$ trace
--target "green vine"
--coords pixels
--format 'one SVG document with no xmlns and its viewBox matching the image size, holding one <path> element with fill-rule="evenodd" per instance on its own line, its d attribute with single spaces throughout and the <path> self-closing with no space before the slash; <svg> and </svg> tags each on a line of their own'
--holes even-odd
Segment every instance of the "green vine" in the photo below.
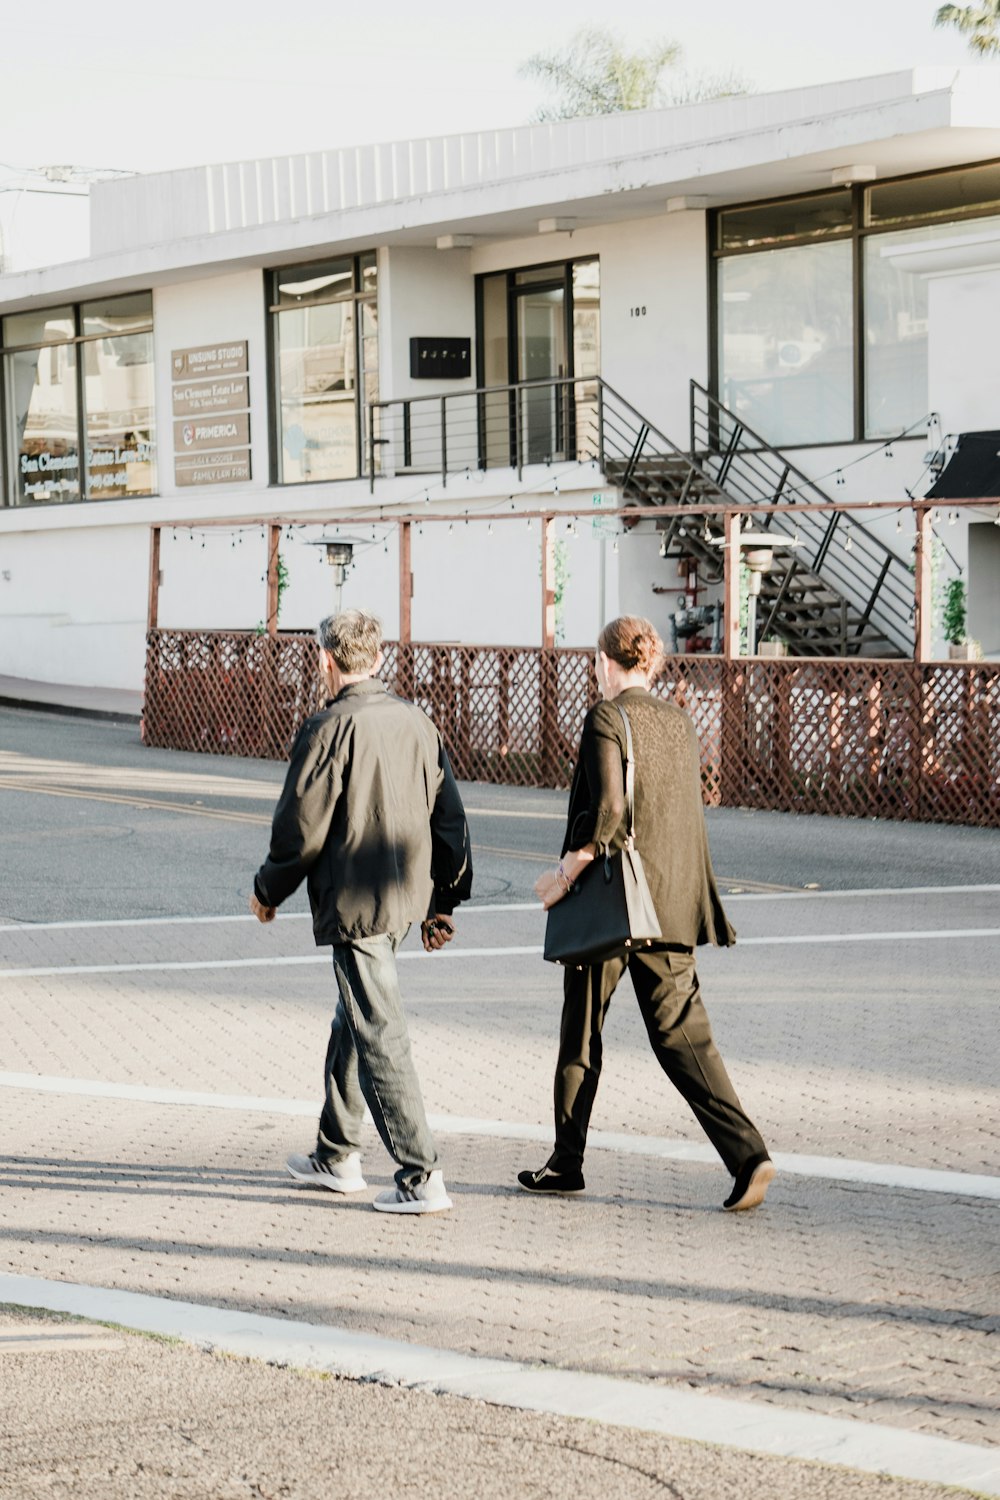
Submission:
<svg viewBox="0 0 1000 1500">
<path fill-rule="evenodd" d="M 966 586 L 961 576 L 950 579 L 945 588 L 942 618 L 942 628 L 945 640 L 952 644 L 961 644 L 966 638 L 967 615 L 966 598 Z"/>
<path fill-rule="evenodd" d="M 280 621 L 282 598 L 289 585 L 290 580 L 288 567 L 280 553 L 276 557 L 277 594 L 276 613 L 276 623 Z M 255 631 L 256 636 L 263 636 L 267 630 L 265 621 L 258 621 Z"/>
</svg>

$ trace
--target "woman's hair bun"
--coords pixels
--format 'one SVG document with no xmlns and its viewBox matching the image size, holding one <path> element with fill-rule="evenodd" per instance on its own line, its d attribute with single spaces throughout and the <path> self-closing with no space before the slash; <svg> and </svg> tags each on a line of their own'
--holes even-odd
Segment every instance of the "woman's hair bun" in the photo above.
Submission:
<svg viewBox="0 0 1000 1500">
<path fill-rule="evenodd" d="M 655 628 L 647 618 L 626 615 L 617 618 L 605 625 L 598 638 L 598 649 L 626 671 L 641 670 L 649 676 L 657 669 L 663 657 L 663 642 Z"/>
</svg>

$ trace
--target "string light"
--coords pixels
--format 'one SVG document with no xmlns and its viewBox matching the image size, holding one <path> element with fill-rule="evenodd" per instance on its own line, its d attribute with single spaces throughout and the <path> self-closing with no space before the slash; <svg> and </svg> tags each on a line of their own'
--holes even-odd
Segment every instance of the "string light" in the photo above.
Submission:
<svg viewBox="0 0 1000 1500">
<path fill-rule="evenodd" d="M 667 543 L 666 534 L 663 532 L 661 539 L 659 550 L 659 556 L 662 558 L 666 557 L 667 553 Z M 1000 517 L 998 517 L 998 524 L 1000 524 Z"/>
<path fill-rule="evenodd" d="M 844 551 L 851 551 L 853 548 L 853 543 L 850 534 L 848 533 L 845 539 L 844 546 Z"/>
<path fill-rule="evenodd" d="M 897 517 L 896 527 L 895 529 L 897 534 L 902 534 L 902 519 Z"/>
<path fill-rule="evenodd" d="M 959 512 L 956 510 L 949 514 L 948 521 L 949 525 L 953 526 L 959 521 Z"/>
<path fill-rule="evenodd" d="M 617 535 L 614 540 L 612 550 L 614 554 L 618 554 L 619 550 L 619 545 Z"/>
</svg>

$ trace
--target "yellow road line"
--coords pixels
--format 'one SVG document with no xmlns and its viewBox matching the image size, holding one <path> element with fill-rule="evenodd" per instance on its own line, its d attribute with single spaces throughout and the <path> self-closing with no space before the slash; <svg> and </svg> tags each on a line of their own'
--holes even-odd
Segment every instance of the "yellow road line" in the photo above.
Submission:
<svg viewBox="0 0 1000 1500">
<path fill-rule="evenodd" d="M 163 811 L 255 826 L 270 827 L 272 818 L 268 815 L 231 810 L 213 809 L 189 803 L 170 802 L 151 797 L 143 797 L 37 784 L 31 781 L 9 778 L 0 774 L 0 789 L 110 803 L 142 810 Z M 555 851 L 543 853 L 473 843 L 474 852 L 547 865 L 555 862 Z M 797 893 L 802 887 L 767 883 L 733 876 L 717 876 L 719 883 L 755 893 Z M 484 810 L 468 809 L 474 814 Z"/>
<path fill-rule="evenodd" d="M 48 795 L 117 804 L 143 810 L 164 811 L 260 826 L 271 826 L 271 816 L 232 810 L 213 809 L 194 804 L 166 801 L 152 797 L 142 797 L 36 784 L 29 781 L 21 781 L 0 776 L 0 790 L 13 790 L 33 794 Z"/>
</svg>

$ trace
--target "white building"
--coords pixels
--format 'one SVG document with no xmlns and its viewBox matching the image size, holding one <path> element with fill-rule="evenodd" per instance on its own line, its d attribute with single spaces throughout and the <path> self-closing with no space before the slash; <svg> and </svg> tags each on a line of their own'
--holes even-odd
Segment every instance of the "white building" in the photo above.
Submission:
<svg viewBox="0 0 1000 1500">
<path fill-rule="evenodd" d="M 657 111 L 123 178 L 92 185 L 90 258 L 0 276 L 3 436 L 0 517 L 0 676 L 136 689 L 142 686 L 150 524 L 164 525 L 160 625 L 251 629 L 264 613 L 262 522 L 280 516 L 304 525 L 281 544 L 289 575 L 280 624 L 307 628 L 333 604 L 321 550 L 305 548 L 333 517 L 358 543 L 343 599 L 381 610 L 390 637 L 398 628 L 396 528 L 370 519 L 431 510 L 454 520 L 413 532 L 413 639 L 540 644 L 539 527 L 522 513 L 618 504 L 632 456 L 630 497 L 676 495 L 691 442 L 691 380 L 727 408 L 696 391 L 703 467 L 726 488 L 720 469 L 737 418 L 787 457 L 791 478 L 771 482 L 771 495 L 805 501 L 804 474 L 838 498 L 900 502 L 930 486 L 926 456 L 946 435 L 1000 428 L 1000 71 L 981 68 L 911 72 Z M 662 529 L 651 519 L 615 539 L 584 523 L 561 531 L 563 642 L 589 645 L 603 616 L 624 608 L 652 616 L 665 630 L 685 583 L 698 582 L 689 604 L 714 597 L 675 560 L 694 540 Z M 992 510 L 941 528 L 943 568 L 969 570 L 971 632 L 1000 657 L 1000 535 Z M 890 578 L 910 560 L 894 514 L 874 514 L 857 536 L 874 535 L 870 572 L 890 549 Z M 833 578 L 863 633 L 866 579 Z M 881 601 L 867 627 L 876 644 L 907 628 L 898 608 L 876 628 Z M 169 530 L 173 522 L 239 520 L 236 530 Z M 744 436 L 737 456 L 749 475 L 756 440 Z M 475 517 L 504 512 L 512 519 L 491 529 Z"/>
</svg>

